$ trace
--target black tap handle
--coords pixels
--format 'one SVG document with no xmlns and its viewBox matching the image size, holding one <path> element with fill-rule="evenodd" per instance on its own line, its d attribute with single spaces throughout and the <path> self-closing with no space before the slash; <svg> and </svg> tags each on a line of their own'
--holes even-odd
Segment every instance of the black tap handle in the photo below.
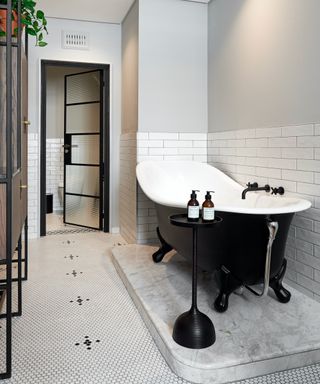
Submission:
<svg viewBox="0 0 320 384">
<path fill-rule="evenodd" d="M 256 182 L 251 183 L 249 182 L 245 185 L 249 188 L 258 188 L 258 183 Z"/>
<path fill-rule="evenodd" d="M 272 189 L 272 193 L 270 194 L 278 195 L 276 194 L 282 195 L 286 192 L 285 191 L 283 187 L 277 187 L 279 188 L 274 187 L 276 188 L 270 188 Z"/>
</svg>

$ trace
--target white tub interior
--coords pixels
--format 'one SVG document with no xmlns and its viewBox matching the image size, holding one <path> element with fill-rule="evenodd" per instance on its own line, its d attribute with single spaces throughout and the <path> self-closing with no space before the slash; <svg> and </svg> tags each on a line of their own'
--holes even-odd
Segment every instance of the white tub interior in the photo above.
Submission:
<svg viewBox="0 0 320 384">
<path fill-rule="evenodd" d="M 198 196 L 198 200 L 201 205 L 207 190 L 211 190 L 215 191 L 212 199 L 215 205 L 216 210 L 228 212 L 232 212 L 252 214 L 276 214 L 297 212 L 305 210 L 311 207 L 311 203 L 306 200 L 294 197 L 279 196 L 275 196 L 265 192 L 248 192 L 244 201 L 241 196 L 244 187 L 217 169 L 207 164 L 193 161 L 145 161 L 137 165 L 137 179 L 144 193 L 155 203 L 182 208 L 186 207 L 188 201 L 192 190 L 199 190 Z"/>
</svg>

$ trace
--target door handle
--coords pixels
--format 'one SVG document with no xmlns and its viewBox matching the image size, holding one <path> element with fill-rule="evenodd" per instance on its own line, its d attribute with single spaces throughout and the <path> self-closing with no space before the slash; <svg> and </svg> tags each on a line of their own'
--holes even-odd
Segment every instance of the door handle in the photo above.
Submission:
<svg viewBox="0 0 320 384">
<path fill-rule="evenodd" d="M 22 192 L 23 190 L 27 190 L 28 186 L 26 185 L 21 184 L 21 179 L 20 182 L 20 201 L 22 197 Z"/>
<path fill-rule="evenodd" d="M 70 148 L 72 146 L 69 144 L 63 144 L 62 147 L 66 148 Z"/>
<path fill-rule="evenodd" d="M 24 119 L 23 124 L 27 125 L 31 125 L 31 122 L 27 120 L 25 120 Z"/>
</svg>

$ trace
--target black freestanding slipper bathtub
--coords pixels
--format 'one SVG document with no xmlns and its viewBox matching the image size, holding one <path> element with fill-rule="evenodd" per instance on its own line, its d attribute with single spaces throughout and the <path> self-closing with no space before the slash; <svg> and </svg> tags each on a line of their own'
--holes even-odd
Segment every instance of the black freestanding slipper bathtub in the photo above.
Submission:
<svg viewBox="0 0 320 384">
<path fill-rule="evenodd" d="M 216 214 L 223 218 L 223 223 L 215 228 L 204 229 L 198 233 L 198 267 L 210 272 L 218 269 L 220 276 L 220 292 L 214 303 L 215 309 L 220 312 L 224 312 L 228 307 L 228 299 L 230 294 L 240 287 L 245 286 L 257 295 L 266 294 L 269 286 L 273 289 L 279 301 L 285 303 L 290 300 L 290 292 L 283 287 L 282 282 L 286 269 L 285 249 L 289 229 L 294 213 L 310 208 L 311 202 L 298 198 L 279 196 L 273 196 L 265 192 L 250 192 L 242 199 L 243 187 L 219 170 L 205 163 L 186 161 L 144 161 L 137 166 L 137 179 L 144 193 L 155 203 L 158 221 L 157 233 L 162 245 L 153 256 L 154 262 L 160 262 L 168 251 L 174 249 L 188 260 L 192 261 L 192 238 L 190 229 L 171 226 L 168 217 L 173 214 L 186 212 L 186 206 L 190 196 L 191 190 L 199 190 L 198 199 L 201 205 L 207 190 L 216 191 L 212 199 L 215 205 Z M 264 289 L 262 293 L 258 293 L 249 286 L 264 282 Z"/>
</svg>

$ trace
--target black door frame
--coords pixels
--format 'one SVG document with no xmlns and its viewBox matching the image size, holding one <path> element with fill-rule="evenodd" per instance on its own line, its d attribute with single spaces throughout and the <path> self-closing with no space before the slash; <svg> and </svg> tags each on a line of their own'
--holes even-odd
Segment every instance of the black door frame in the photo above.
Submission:
<svg viewBox="0 0 320 384">
<path fill-rule="evenodd" d="M 103 166 L 104 162 L 103 155 L 103 142 L 104 138 L 103 131 L 103 83 L 103 70 L 94 70 L 90 69 L 79 73 L 65 75 L 64 86 L 64 145 L 69 145 L 70 149 L 67 154 L 64 154 L 64 194 L 63 217 L 63 222 L 66 224 L 94 229 L 98 229 L 88 226 L 66 222 L 66 195 L 93 197 L 86 195 L 74 193 L 66 193 L 66 187 L 67 183 L 66 176 L 66 165 L 79 166 L 95 166 L 95 164 L 74 164 L 72 161 L 72 135 L 78 136 L 99 135 L 99 229 L 103 229 L 103 187 L 104 171 Z M 99 73 L 100 85 L 99 97 L 100 111 L 100 127 L 99 133 L 94 132 L 66 134 L 67 126 L 67 106 L 71 104 L 67 104 L 67 78 L 74 76 L 77 76 L 94 72 Z M 75 103 L 79 105 L 86 103 Z M 92 104 L 92 101 L 88 103 Z"/>
<path fill-rule="evenodd" d="M 110 228 L 110 204 L 109 200 L 110 196 L 110 65 L 106 64 L 79 62 L 60 61 L 50 60 L 41 60 L 41 113 L 40 146 L 40 236 L 46 236 L 46 130 L 46 122 L 47 118 L 46 109 L 46 90 L 47 92 L 46 69 L 49 67 L 76 67 L 103 71 L 103 99 L 104 101 L 102 110 L 103 124 L 103 130 L 102 134 L 103 138 L 103 187 L 103 232 L 109 232 Z"/>
</svg>

